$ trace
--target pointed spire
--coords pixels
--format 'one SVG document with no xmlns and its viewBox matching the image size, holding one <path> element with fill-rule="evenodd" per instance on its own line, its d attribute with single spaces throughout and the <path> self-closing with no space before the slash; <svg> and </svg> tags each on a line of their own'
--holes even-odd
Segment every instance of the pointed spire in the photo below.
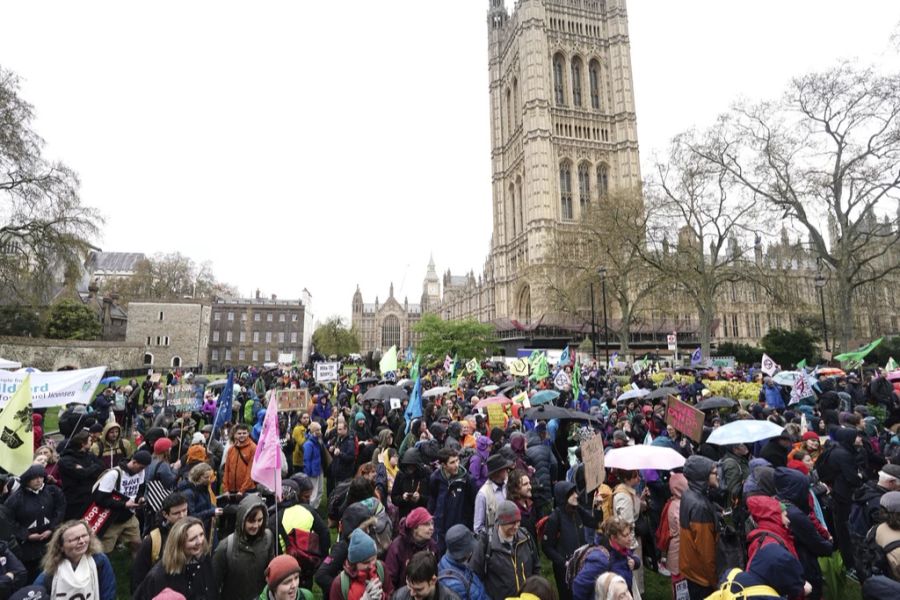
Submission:
<svg viewBox="0 0 900 600">
<path fill-rule="evenodd" d="M 393 298 L 394 296 L 394 289 L 393 282 L 391 282 L 389 292 L 389 298 Z"/>
</svg>

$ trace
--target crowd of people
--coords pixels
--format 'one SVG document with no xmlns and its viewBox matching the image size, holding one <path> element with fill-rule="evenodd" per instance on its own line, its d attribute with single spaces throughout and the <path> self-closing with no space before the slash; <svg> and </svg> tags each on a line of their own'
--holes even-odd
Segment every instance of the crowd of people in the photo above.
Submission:
<svg viewBox="0 0 900 600">
<path fill-rule="evenodd" d="M 665 386 L 691 405 L 710 396 L 702 374 L 686 379 L 667 369 L 651 380 L 651 367 L 622 376 L 595 364 L 556 366 L 558 370 L 578 369 L 576 393 L 566 385 L 550 404 L 567 409 L 554 418 L 535 418 L 527 399 L 553 387 L 553 374 L 539 381 L 513 377 L 501 364 L 486 361 L 473 373 L 452 376 L 442 364 L 420 370 L 417 381 L 400 381 L 409 374 L 401 369 L 387 382 L 407 391 L 376 399 L 366 392 L 385 383 L 359 367 L 344 369 L 339 382 L 317 382 L 308 368 L 248 369 L 238 374 L 226 418 L 218 421 L 214 395 L 182 411 L 173 410 L 154 384 L 105 388 L 89 406 L 69 405 L 59 412 L 59 442 L 40 431 L 41 415 L 35 414 L 35 460 L 25 473 L 6 475 L 0 512 L 0 598 L 112 599 L 130 594 L 134 599 L 183 598 L 190 600 L 311 599 L 315 591 L 330 600 L 505 600 L 620 600 L 647 597 L 648 570 L 669 580 L 674 598 L 810 598 L 844 598 L 849 578 L 861 582 L 867 598 L 899 597 L 900 577 L 900 394 L 878 370 L 861 378 L 830 372 L 816 376 L 810 397 L 792 401 L 789 390 L 766 379 L 756 401 L 706 411 L 702 436 L 694 441 L 666 420 L 667 394 L 644 393 Z M 253 479 L 253 465 L 270 398 L 281 389 L 306 389 L 309 409 L 277 413 L 283 458 L 281 490 L 270 490 Z M 683 468 L 605 471 L 598 487 L 581 456 L 582 443 L 600 437 L 605 450 L 643 444 L 670 448 L 684 457 Z M 719 446 L 706 441 L 716 429 L 738 420 L 769 421 L 780 428 L 777 437 Z M 117 576 L 108 556 L 114 552 L 128 558 L 130 577 Z"/>
</svg>

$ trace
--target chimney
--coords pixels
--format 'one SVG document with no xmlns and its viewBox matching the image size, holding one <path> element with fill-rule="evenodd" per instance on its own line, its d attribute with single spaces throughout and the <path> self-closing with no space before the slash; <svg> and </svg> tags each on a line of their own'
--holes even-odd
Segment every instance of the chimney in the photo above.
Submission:
<svg viewBox="0 0 900 600">
<path fill-rule="evenodd" d="M 276 294 L 271 294 L 271 300 L 276 302 L 277 298 Z"/>
<path fill-rule="evenodd" d="M 258 301 L 261 297 L 261 294 L 259 289 L 257 288 L 255 293 L 255 297 Z"/>
</svg>

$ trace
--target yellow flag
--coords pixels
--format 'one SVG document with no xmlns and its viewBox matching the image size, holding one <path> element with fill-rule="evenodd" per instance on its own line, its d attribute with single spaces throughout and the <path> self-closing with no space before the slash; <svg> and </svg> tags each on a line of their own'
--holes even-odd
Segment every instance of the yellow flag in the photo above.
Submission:
<svg viewBox="0 0 900 600">
<path fill-rule="evenodd" d="M 32 398 L 29 373 L 4 408 L 0 414 L 0 466 L 12 474 L 18 476 L 25 472 L 32 464 L 34 444 L 32 414 Z"/>
</svg>

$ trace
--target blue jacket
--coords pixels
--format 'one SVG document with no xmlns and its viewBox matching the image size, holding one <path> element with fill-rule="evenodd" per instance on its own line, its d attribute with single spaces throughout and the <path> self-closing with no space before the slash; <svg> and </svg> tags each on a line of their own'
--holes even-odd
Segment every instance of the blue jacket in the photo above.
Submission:
<svg viewBox="0 0 900 600">
<path fill-rule="evenodd" d="M 330 403 L 326 401 L 325 403 L 317 402 L 314 407 L 311 416 L 312 419 L 323 423 L 331 416 L 332 410 Z"/>
<path fill-rule="evenodd" d="M 595 596 L 595 584 L 598 577 L 605 572 L 611 571 L 624 578 L 629 590 L 632 586 L 633 576 L 627 562 L 628 558 L 633 558 L 636 568 L 641 565 L 640 559 L 633 553 L 624 555 L 606 545 L 598 534 L 593 543 L 603 546 L 603 551 L 593 549 L 588 552 L 584 564 L 572 583 L 572 594 L 573 600 L 592 600 Z"/>
<path fill-rule="evenodd" d="M 116 600 L 117 596 L 115 575 L 110 562 L 106 555 L 102 553 L 92 555 L 92 557 L 96 564 L 99 583 L 100 600 Z M 43 571 L 35 580 L 34 585 L 44 586 L 48 591 L 51 590 L 53 576 L 48 576 Z"/>
<path fill-rule="evenodd" d="M 461 600 L 491 600 L 486 591 L 483 583 L 479 577 L 466 565 L 453 560 L 448 554 L 444 554 L 438 565 L 438 575 L 439 581 L 443 586 L 457 594 Z"/>
<path fill-rule="evenodd" d="M 303 445 L 303 470 L 305 474 L 311 477 L 317 477 L 322 475 L 321 445 L 318 439 L 309 435 Z"/>
<path fill-rule="evenodd" d="M 766 406 L 773 409 L 781 409 L 785 408 L 784 400 L 783 400 L 780 387 L 775 384 L 770 385 L 764 385 L 763 390 L 765 394 Z"/>
<path fill-rule="evenodd" d="M 747 596 L 746 600 L 780 600 L 784 597 L 802 597 L 804 584 L 803 570 L 798 560 L 778 543 L 770 543 L 763 546 L 756 552 L 748 570 L 737 575 L 731 591 L 737 592 L 744 588 L 756 585 L 767 585 L 777 591 L 780 596 L 768 594 Z M 727 578 L 727 573 L 723 573 L 722 582 Z"/>
<path fill-rule="evenodd" d="M 262 409 L 257 413 L 256 422 L 251 431 L 251 437 L 255 443 L 258 443 L 262 430 L 263 423 L 266 415 L 266 409 Z"/>
<path fill-rule="evenodd" d="M 184 481 L 178 487 L 178 491 L 182 492 L 188 499 L 188 507 L 189 515 L 197 518 L 204 522 L 205 525 L 208 525 L 216 509 L 212 502 L 207 488 L 195 486 L 188 481 Z"/>
</svg>

